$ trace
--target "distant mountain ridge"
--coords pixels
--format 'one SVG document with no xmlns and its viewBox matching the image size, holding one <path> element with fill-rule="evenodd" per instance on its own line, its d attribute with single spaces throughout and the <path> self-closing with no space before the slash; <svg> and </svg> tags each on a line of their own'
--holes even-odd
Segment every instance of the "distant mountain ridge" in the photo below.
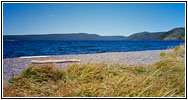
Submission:
<svg viewBox="0 0 188 100">
<path fill-rule="evenodd" d="M 146 32 L 142 32 L 140 33 L 136 33 L 131 35 L 124 39 L 127 40 L 157 40 L 157 36 L 158 37 L 164 33 L 165 32 L 152 32 L 154 33 Z"/>
<path fill-rule="evenodd" d="M 101 36 L 96 34 L 80 33 L 76 33 L 58 34 L 54 34 L 36 35 L 3 35 L 4 40 L 185 40 L 185 28 L 175 28 L 167 32 L 146 32 L 136 33 L 129 36 L 128 37 L 124 36 Z"/>
<path fill-rule="evenodd" d="M 79 33 L 71 33 L 67 34 L 54 34 L 38 35 L 5 35 L 3 36 L 4 40 L 123 40 L 127 37 L 123 36 L 102 36 L 95 34 Z"/>
<path fill-rule="evenodd" d="M 166 32 L 158 37 L 157 39 L 162 40 L 185 40 L 185 28 L 176 28 L 171 30 L 167 32 Z"/>
<path fill-rule="evenodd" d="M 127 40 L 185 40 L 185 28 L 175 28 L 167 32 L 146 32 L 136 33 L 129 36 L 124 39 Z"/>
</svg>

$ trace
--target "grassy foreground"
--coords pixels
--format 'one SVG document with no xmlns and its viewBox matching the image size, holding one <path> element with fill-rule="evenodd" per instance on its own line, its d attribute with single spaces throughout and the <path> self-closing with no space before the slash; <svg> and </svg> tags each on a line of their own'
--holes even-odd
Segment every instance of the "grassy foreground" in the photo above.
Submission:
<svg viewBox="0 0 188 100">
<path fill-rule="evenodd" d="M 31 66 L 23 71 L 20 75 L 11 79 L 8 84 L 4 85 L 3 90 L 3 96 L 6 97 L 184 97 L 185 95 L 185 50 L 185 46 L 179 46 L 174 49 L 168 53 L 161 53 L 161 60 L 151 65 L 145 66 L 131 66 L 115 64 L 110 66 L 106 66 L 108 65 L 103 63 L 95 64 L 74 64 L 64 69 L 54 68 L 52 64 L 49 64 L 37 67 L 38 66 Z"/>
</svg>

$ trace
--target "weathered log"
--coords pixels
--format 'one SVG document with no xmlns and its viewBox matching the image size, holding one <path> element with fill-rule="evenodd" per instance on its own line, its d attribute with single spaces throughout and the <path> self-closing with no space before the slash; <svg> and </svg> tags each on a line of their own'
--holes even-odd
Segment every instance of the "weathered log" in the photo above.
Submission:
<svg viewBox="0 0 188 100">
<path fill-rule="evenodd" d="M 74 59 L 67 59 L 65 60 L 32 60 L 33 65 L 34 64 L 38 64 L 51 63 L 60 63 L 73 62 L 80 62 L 80 60 Z"/>
<path fill-rule="evenodd" d="M 24 56 L 26 57 L 19 57 L 21 58 L 25 58 L 23 59 L 28 58 L 46 58 L 50 56 Z"/>
</svg>

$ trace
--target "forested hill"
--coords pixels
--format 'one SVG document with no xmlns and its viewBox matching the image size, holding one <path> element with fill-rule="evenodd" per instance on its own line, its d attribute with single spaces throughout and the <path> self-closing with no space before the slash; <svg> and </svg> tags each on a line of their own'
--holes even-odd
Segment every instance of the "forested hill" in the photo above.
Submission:
<svg viewBox="0 0 188 100">
<path fill-rule="evenodd" d="M 125 36 L 101 36 L 96 34 L 78 33 L 59 34 L 54 34 L 36 35 L 5 35 L 3 36 L 3 40 L 185 40 L 185 28 L 176 28 L 166 32 L 142 32 L 133 34 L 127 37 Z"/>
<path fill-rule="evenodd" d="M 185 40 L 185 28 L 175 28 L 171 30 L 166 32 L 144 32 L 136 33 L 131 35 L 124 39 L 127 40 Z"/>
<path fill-rule="evenodd" d="M 173 29 L 169 31 L 164 33 L 157 38 L 157 39 L 162 40 L 185 40 L 185 28 L 176 28 L 174 29 Z"/>
<path fill-rule="evenodd" d="M 95 34 L 79 33 L 70 33 L 68 34 L 54 34 L 38 35 L 6 35 L 2 36 L 4 37 L 4 40 L 123 40 L 127 37 L 123 36 L 102 36 Z"/>
<path fill-rule="evenodd" d="M 157 36 L 158 37 L 164 33 L 165 32 L 156 32 L 152 33 L 148 32 L 143 32 L 139 33 L 136 33 L 127 37 L 127 38 L 124 39 L 127 40 L 157 40 Z"/>
</svg>

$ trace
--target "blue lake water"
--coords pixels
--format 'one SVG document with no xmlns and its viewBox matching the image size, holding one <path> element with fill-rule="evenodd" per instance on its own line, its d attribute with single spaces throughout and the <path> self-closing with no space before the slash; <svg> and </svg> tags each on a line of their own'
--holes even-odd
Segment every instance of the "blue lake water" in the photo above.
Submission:
<svg viewBox="0 0 188 100">
<path fill-rule="evenodd" d="M 134 51 L 153 50 L 159 50 L 173 48 L 176 46 L 180 45 L 185 43 L 185 41 L 3 41 L 3 58 L 10 58 L 24 56 L 30 56 L 49 55 L 59 55 L 78 54 L 88 54 L 95 53 L 114 52 L 125 52 Z"/>
</svg>

